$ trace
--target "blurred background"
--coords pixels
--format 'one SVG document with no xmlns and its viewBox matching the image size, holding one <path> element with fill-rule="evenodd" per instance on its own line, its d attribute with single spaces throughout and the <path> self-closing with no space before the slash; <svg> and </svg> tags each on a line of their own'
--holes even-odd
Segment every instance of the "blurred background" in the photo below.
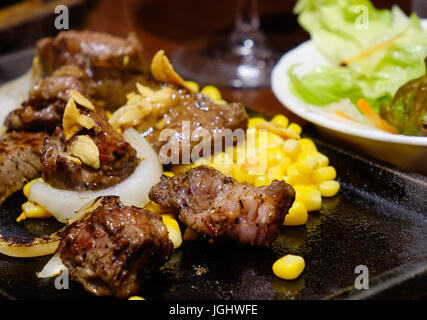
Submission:
<svg viewBox="0 0 427 320">
<path fill-rule="evenodd" d="M 54 8 L 62 3 L 69 8 L 69 29 L 86 29 L 106 32 L 119 36 L 125 36 L 131 31 L 135 32 L 142 42 L 148 59 L 159 49 L 165 49 L 168 56 L 172 56 L 176 48 L 192 40 L 209 37 L 220 34 L 225 34 L 232 29 L 239 1 L 221 0 L 66 0 L 1 0 L 0 5 L 0 81 L 4 82 L 26 71 L 31 61 L 25 58 L 34 47 L 36 40 L 46 36 L 53 36 L 59 32 L 54 26 L 55 15 Z M 296 0 L 259 0 L 258 5 L 260 27 L 276 51 L 282 54 L 308 38 L 308 34 L 299 27 L 296 18 L 292 12 Z M 256 90 L 224 88 L 223 92 L 226 99 L 242 101 L 250 108 L 269 114 L 286 113 L 269 88 L 261 88 Z M 374 4 L 380 8 L 388 8 L 397 3 L 407 14 L 415 9 L 420 16 L 427 16 L 426 0 L 398 0 L 394 1 L 382 0 L 373 0 Z M 295 121 L 302 122 L 300 118 L 287 114 Z"/>
</svg>

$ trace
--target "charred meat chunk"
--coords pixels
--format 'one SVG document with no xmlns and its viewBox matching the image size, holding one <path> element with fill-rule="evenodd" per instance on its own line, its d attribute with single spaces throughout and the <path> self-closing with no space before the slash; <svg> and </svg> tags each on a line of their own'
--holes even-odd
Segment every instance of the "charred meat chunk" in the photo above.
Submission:
<svg viewBox="0 0 427 320">
<path fill-rule="evenodd" d="M 89 130 L 84 128 L 69 140 L 65 139 L 63 129 L 58 127 L 50 138 L 46 138 L 43 146 L 41 159 L 43 167 L 42 174 L 43 179 L 51 185 L 57 188 L 71 190 L 82 191 L 103 189 L 116 184 L 122 181 L 132 174 L 138 164 L 138 160 L 136 151 L 118 132 L 113 129 L 103 117 L 96 113 L 86 110 L 86 115 L 94 120 L 95 126 Z M 79 160 L 72 153 L 72 145 L 81 136 L 86 136 L 90 138 L 98 149 L 100 166 L 96 169 Z"/>
<path fill-rule="evenodd" d="M 213 168 L 205 166 L 199 166 L 185 173 L 170 177 L 163 176 L 158 184 L 152 187 L 149 197 L 163 208 L 171 210 L 178 214 L 181 221 L 195 231 L 208 236 L 213 240 L 228 239 L 234 240 L 243 244 L 260 245 L 268 245 L 277 235 L 287 213 L 294 201 L 295 195 L 294 189 L 283 181 L 273 181 L 270 185 L 257 188 L 245 183 L 241 184 L 229 176 L 225 176 Z"/>
<path fill-rule="evenodd" d="M 118 197 L 110 196 L 102 199 L 102 204 L 85 218 L 66 227 L 62 234 L 62 239 L 58 249 L 62 261 L 69 271 L 72 278 L 81 283 L 86 290 L 98 296 L 114 295 L 119 298 L 124 298 L 137 293 L 141 281 L 169 260 L 173 250 L 173 243 L 169 240 L 167 230 L 161 218 L 157 215 L 145 209 L 125 206 L 119 201 Z"/>
<path fill-rule="evenodd" d="M 65 66 L 55 71 L 51 76 L 40 79 L 35 85 L 29 93 L 29 98 L 23 103 L 22 107 L 10 112 L 5 121 L 5 125 L 9 130 L 38 132 L 41 131 L 52 133 L 61 121 L 64 108 L 69 97 L 69 91 L 73 89 L 87 96 L 89 93 L 85 84 L 87 81 L 82 70 L 75 66 Z"/>
<path fill-rule="evenodd" d="M 13 132 L 3 134 L 0 138 L 0 203 L 16 191 L 21 190 L 25 183 L 40 176 L 42 165 L 40 159 L 43 142 L 47 135 L 46 133 Z"/>
<path fill-rule="evenodd" d="M 125 39 L 116 37 L 103 33 L 85 31 L 81 32 L 71 31 L 60 32 L 56 38 L 46 38 L 39 41 L 37 47 L 37 52 L 45 74 L 50 75 L 57 69 L 65 65 L 75 65 L 82 69 L 91 80 L 88 84 L 92 92 L 91 98 L 104 103 L 106 108 L 114 109 L 126 103 L 126 94 L 136 89 L 135 82 L 146 83 L 153 80 L 149 75 L 149 66 L 143 55 L 142 45 L 135 35 L 131 34 Z"/>
<path fill-rule="evenodd" d="M 146 139 L 151 143 L 155 150 L 159 151 L 161 156 L 170 157 L 173 150 L 177 150 L 181 153 L 186 144 L 192 152 L 194 146 L 206 143 L 209 147 L 213 146 L 215 141 L 223 139 L 227 136 L 232 135 L 232 131 L 238 129 L 246 130 L 249 118 L 243 105 L 240 103 L 216 104 L 213 100 L 206 96 L 199 93 L 190 93 L 185 90 L 180 90 L 179 101 L 165 113 L 155 125 L 141 129 L 146 133 Z M 178 133 L 163 141 L 160 137 L 163 129 L 171 129 Z M 202 141 L 204 132 L 209 134 L 207 141 Z M 189 125 L 187 130 L 186 125 Z"/>
</svg>

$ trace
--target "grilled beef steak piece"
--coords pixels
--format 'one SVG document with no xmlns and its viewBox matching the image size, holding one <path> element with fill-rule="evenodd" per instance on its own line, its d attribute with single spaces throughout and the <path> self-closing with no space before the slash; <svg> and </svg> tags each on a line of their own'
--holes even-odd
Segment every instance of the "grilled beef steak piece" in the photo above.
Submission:
<svg viewBox="0 0 427 320">
<path fill-rule="evenodd" d="M 158 184 L 152 187 L 149 197 L 163 208 L 171 210 L 178 214 L 181 221 L 193 230 L 208 236 L 213 240 L 226 239 L 235 240 L 243 244 L 260 245 L 268 245 L 276 236 L 287 212 L 294 202 L 295 194 L 294 189 L 283 181 L 273 181 L 270 185 L 257 188 L 248 184 L 240 184 L 229 176 L 225 176 L 213 168 L 205 166 L 199 166 L 185 173 L 170 177 L 163 176 Z"/>
<path fill-rule="evenodd" d="M 0 138 L 0 203 L 16 191 L 21 190 L 25 183 L 40 176 L 42 165 L 40 159 L 43 142 L 47 135 L 46 133 L 13 132 L 3 134 Z"/>
<path fill-rule="evenodd" d="M 63 232 L 62 239 L 58 249 L 62 261 L 69 271 L 72 278 L 82 284 L 86 290 L 98 296 L 114 295 L 119 298 L 125 298 L 136 293 L 139 288 L 140 281 L 148 276 L 170 259 L 173 249 L 173 243 L 169 240 L 167 229 L 159 216 L 145 209 L 124 206 L 115 196 L 102 198 L 102 204 L 84 219 L 67 226 Z"/>
<path fill-rule="evenodd" d="M 44 180 L 54 187 L 62 189 L 82 191 L 103 189 L 116 184 L 122 181 L 132 174 L 138 164 L 138 160 L 136 151 L 117 131 L 113 129 L 103 117 L 96 113 L 85 110 L 85 114 L 95 121 L 95 127 L 89 130 L 83 129 L 70 139 L 66 141 L 61 127 L 57 127 L 52 136 L 46 139 L 42 151 L 42 163 L 43 165 L 42 176 Z M 71 153 L 72 144 L 77 140 L 79 135 L 84 135 L 89 136 L 99 150 L 100 169 L 95 169 L 82 162 L 76 161 L 76 156 Z"/>
<path fill-rule="evenodd" d="M 203 132 L 209 133 L 209 138 L 203 142 L 209 147 L 213 146 L 215 141 L 223 139 L 226 136 L 231 136 L 233 130 L 242 129 L 242 135 L 247 127 L 248 119 L 249 119 L 244 106 L 240 103 L 216 104 L 213 100 L 208 97 L 198 93 L 189 93 L 185 90 L 179 90 L 179 101 L 165 113 L 155 125 L 142 128 L 145 133 L 146 139 L 151 143 L 155 150 L 160 151 L 160 156 L 166 158 L 172 155 L 172 150 L 178 150 L 181 155 L 183 150 L 187 145 L 190 153 L 196 145 L 203 145 L 199 139 L 203 136 Z M 170 137 L 165 141 L 161 141 L 160 135 L 163 129 L 171 129 L 179 133 Z M 184 127 L 189 123 L 189 127 Z"/>
<path fill-rule="evenodd" d="M 46 38 L 39 41 L 37 47 L 37 54 L 40 58 L 43 70 L 46 75 L 50 75 L 57 69 L 65 65 L 74 65 L 80 67 L 91 80 L 88 85 L 92 93 L 90 97 L 105 103 L 105 108 L 114 109 L 126 103 L 126 93 L 136 90 L 135 81 L 145 84 L 152 81 L 149 71 L 149 66 L 143 56 L 143 49 L 141 44 L 134 34 L 130 34 L 126 39 L 116 37 L 102 33 L 85 31 L 81 32 L 71 31 L 63 31 L 55 38 Z"/>
<path fill-rule="evenodd" d="M 64 109 L 69 96 L 69 91 L 73 89 L 88 97 L 89 93 L 86 85 L 87 81 L 82 70 L 75 66 L 65 66 L 55 71 L 51 76 L 40 79 L 35 85 L 29 93 L 29 98 L 23 103 L 22 107 L 10 112 L 5 121 L 5 125 L 9 130 L 38 132 L 41 131 L 52 133 L 61 122 Z"/>
</svg>

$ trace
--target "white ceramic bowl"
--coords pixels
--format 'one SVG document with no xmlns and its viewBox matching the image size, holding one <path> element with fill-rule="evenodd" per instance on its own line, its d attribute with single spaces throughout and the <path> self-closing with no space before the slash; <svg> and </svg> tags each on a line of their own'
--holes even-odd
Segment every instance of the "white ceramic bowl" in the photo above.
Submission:
<svg viewBox="0 0 427 320">
<path fill-rule="evenodd" d="M 291 91 L 289 82 L 288 69 L 296 63 L 300 64 L 293 71 L 299 76 L 305 75 L 320 65 L 328 65 L 327 61 L 316 48 L 313 41 L 309 40 L 286 53 L 277 63 L 272 72 L 271 79 L 272 89 L 276 97 L 286 108 L 302 118 L 314 124 L 322 135 L 331 138 L 331 141 L 341 141 L 357 150 L 407 169 L 419 172 L 427 175 L 427 137 L 407 136 L 388 133 L 370 126 L 351 121 L 327 112 L 316 106 L 305 103 L 295 96 Z M 427 20 L 423 20 L 423 27 L 427 28 Z"/>
</svg>

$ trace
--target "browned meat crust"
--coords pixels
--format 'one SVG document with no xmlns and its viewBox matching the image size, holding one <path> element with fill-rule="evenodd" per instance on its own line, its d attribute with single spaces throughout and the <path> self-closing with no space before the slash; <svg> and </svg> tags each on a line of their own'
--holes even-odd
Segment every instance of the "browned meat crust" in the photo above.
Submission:
<svg viewBox="0 0 427 320">
<path fill-rule="evenodd" d="M 95 128 L 88 130 L 83 128 L 79 133 L 66 142 L 61 127 L 57 128 L 51 137 L 46 139 L 42 150 L 42 161 L 43 167 L 42 176 L 46 182 L 55 187 L 62 189 L 82 191 L 103 189 L 119 183 L 128 177 L 135 169 L 138 163 L 136 151 L 129 143 L 125 141 L 121 135 L 111 127 L 105 119 L 97 113 L 87 111 L 86 115 L 92 118 L 95 122 Z M 98 148 L 100 160 L 100 169 L 95 169 L 83 163 L 79 164 L 72 160 L 71 147 L 72 143 L 77 139 L 77 135 L 89 135 Z"/>
<path fill-rule="evenodd" d="M 113 109 L 126 103 L 126 93 L 136 89 L 135 82 L 146 83 L 151 80 L 149 73 L 149 66 L 143 55 L 143 49 L 141 44 L 134 34 L 130 34 L 126 39 L 116 37 L 103 33 L 85 31 L 81 32 L 73 31 L 62 32 L 55 38 L 46 38 L 39 41 L 37 53 L 40 59 L 45 74 L 50 75 L 58 68 L 67 65 L 75 65 L 81 68 L 91 80 L 88 84 L 93 93 L 90 97 L 104 102 L 106 108 Z"/>
<path fill-rule="evenodd" d="M 23 103 L 22 107 L 10 112 L 5 121 L 5 125 L 11 130 L 22 131 L 34 131 L 32 132 L 44 131 L 52 133 L 61 122 L 64 109 L 69 96 L 69 91 L 73 89 L 85 95 L 90 94 L 86 85 L 88 80 L 81 69 L 75 66 L 64 66 L 54 72 L 53 75 L 40 79 L 30 91 L 28 100 Z"/>
<path fill-rule="evenodd" d="M 210 140 L 204 142 L 209 146 L 213 146 L 215 141 L 230 135 L 232 130 L 239 129 L 246 130 L 249 118 L 243 105 L 240 103 L 216 104 L 209 98 L 201 94 L 189 93 L 184 90 L 180 90 L 180 98 L 178 103 L 168 110 L 155 126 L 145 128 L 147 139 L 155 149 L 165 155 L 169 155 L 168 150 L 175 148 L 181 151 L 185 144 L 189 144 L 191 150 L 202 141 L 193 138 L 201 135 L 202 129 L 207 130 L 210 136 Z M 160 134 L 165 129 L 172 129 L 179 133 L 170 138 L 165 141 L 161 141 Z M 183 129 L 183 120 L 190 124 L 190 130 Z M 162 122 L 162 125 L 157 125 Z M 163 145 L 165 147 L 162 151 Z"/>
<path fill-rule="evenodd" d="M 96 209 L 86 219 L 73 223 L 65 228 L 58 250 L 62 261 L 68 269 L 72 278 L 82 284 L 86 290 L 98 296 L 114 295 L 119 298 L 125 298 L 136 293 L 139 288 L 140 280 L 144 279 L 170 259 L 173 249 L 172 243 L 169 239 L 167 229 L 159 216 L 145 209 L 124 206 L 116 197 L 105 197 L 101 206 Z"/>
<path fill-rule="evenodd" d="M 48 135 L 44 133 L 13 132 L 4 134 L 0 138 L 0 203 L 4 201 L 9 196 L 23 187 L 25 183 L 40 176 L 42 167 L 40 159 L 42 145 L 44 140 Z"/>
<path fill-rule="evenodd" d="M 199 166 L 185 173 L 170 177 L 163 176 L 158 184 L 152 187 L 149 197 L 163 208 L 172 210 L 179 215 L 179 219 L 190 228 L 209 237 L 214 240 L 227 239 L 235 240 L 243 244 L 260 245 L 268 245 L 276 236 L 287 212 L 294 202 L 295 194 L 294 189 L 283 181 L 273 181 L 271 185 L 257 188 L 248 184 L 240 184 L 229 176 L 225 176 L 213 168 L 205 166 Z"/>
</svg>

